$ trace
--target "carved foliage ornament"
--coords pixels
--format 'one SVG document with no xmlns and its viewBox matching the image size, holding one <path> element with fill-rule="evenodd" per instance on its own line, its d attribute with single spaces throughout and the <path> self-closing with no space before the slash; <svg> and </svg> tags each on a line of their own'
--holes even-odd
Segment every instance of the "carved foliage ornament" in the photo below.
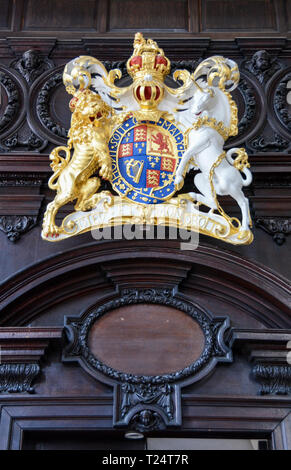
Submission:
<svg viewBox="0 0 291 470">
<path fill-rule="evenodd" d="M 122 291 L 120 297 L 104 304 L 78 319 L 71 317 L 66 317 L 66 329 L 69 343 L 63 355 L 63 361 L 78 361 L 83 368 L 97 379 L 113 385 L 115 390 L 114 407 L 114 425 L 134 427 L 139 430 L 161 429 L 165 426 L 176 426 L 181 424 L 180 388 L 201 379 L 210 373 L 218 362 L 232 362 L 232 352 L 225 346 L 223 338 L 224 332 L 229 326 L 229 320 L 225 317 L 212 318 L 208 313 L 167 289 L 157 289 L 137 290 L 127 289 Z M 200 356 L 192 363 L 182 369 L 170 373 L 155 375 L 138 375 L 117 370 L 108 365 L 93 354 L 90 348 L 88 339 L 94 325 L 107 313 L 124 306 L 136 304 L 150 304 L 167 305 L 183 312 L 191 317 L 200 327 L 203 332 L 205 339 L 203 350 Z"/>
<path fill-rule="evenodd" d="M 20 99 L 18 90 L 14 82 L 9 75 L 1 71 L 0 72 L 0 84 L 5 88 L 8 97 L 8 101 L 5 109 L 0 119 L 0 131 L 3 131 L 13 120 L 19 108 L 20 104 Z"/>
<path fill-rule="evenodd" d="M 266 218 L 260 217 L 256 219 L 256 226 L 261 228 L 267 233 L 272 236 L 276 244 L 281 245 L 285 242 L 286 238 L 291 232 L 291 220 L 287 218 Z"/>
<path fill-rule="evenodd" d="M 39 373 L 40 371 L 40 367 L 37 363 L 27 364 L 19 364 L 4 364 L 0 365 L 0 392 L 9 393 L 22 393 L 24 392 L 33 393 L 34 389 L 32 383 Z"/>
<path fill-rule="evenodd" d="M 256 149 L 257 151 L 262 152 L 279 151 L 277 152 L 282 151 L 288 148 L 290 144 L 291 143 L 287 140 L 282 138 L 279 134 L 275 133 L 273 139 L 268 139 L 264 137 L 258 137 L 251 142 L 252 147 Z"/>
<path fill-rule="evenodd" d="M 3 142 L 4 144 L 7 148 L 9 150 L 15 149 L 17 147 L 23 147 L 27 150 L 29 151 L 34 150 L 39 151 L 47 142 L 48 141 L 44 142 L 37 137 L 31 130 L 28 137 L 26 138 L 21 138 L 17 133 L 7 139 Z"/>
<path fill-rule="evenodd" d="M 58 136 L 63 138 L 67 138 L 68 130 L 52 119 L 50 112 L 50 98 L 53 91 L 58 85 L 62 83 L 62 74 L 58 72 L 50 77 L 43 85 L 37 97 L 36 108 L 38 116 L 40 120 L 44 127 L 54 134 Z"/>
<path fill-rule="evenodd" d="M 36 225 L 37 221 L 37 216 L 13 215 L 14 216 L 2 215 L 0 218 L 0 230 L 6 234 L 8 239 L 12 242 L 18 241 L 23 234 L 27 232 Z"/>
<path fill-rule="evenodd" d="M 247 198 L 241 189 L 252 182 L 246 150 L 242 148 L 232 148 L 225 152 L 222 147 L 228 137 L 238 135 L 237 106 L 229 93 L 238 86 L 240 76 L 236 62 L 218 55 L 202 61 L 192 73 L 185 69 L 175 71 L 173 75 L 176 87 L 169 86 L 165 80 L 170 71 L 171 65 L 163 50 L 151 39 L 145 40 L 141 33 L 136 33 L 134 43 L 134 50 L 126 65 L 128 74 L 133 82 L 121 88 L 114 83 L 123 76 L 119 69 L 107 71 L 103 64 L 93 57 L 81 56 L 69 62 L 65 67 L 63 78 L 66 89 L 73 97 L 70 102 L 72 117 L 67 144 L 56 148 L 50 153 L 51 166 L 54 173 L 49 181 L 49 187 L 57 193 L 56 197 L 47 207 L 43 223 L 42 237 L 49 241 L 61 240 L 95 228 L 118 225 L 122 223 L 169 225 L 206 234 L 233 244 L 249 244 L 253 238 Z M 64 136 L 63 130 L 56 127 L 48 118 L 47 105 L 50 88 L 61 80 L 60 74 L 51 78 L 44 86 L 38 98 L 37 107 L 39 117 L 52 131 Z M 218 195 L 230 195 L 238 202 L 243 220 L 234 219 L 225 213 L 218 200 Z M 175 193 L 183 187 L 186 173 L 193 167 L 201 172 L 195 176 L 195 185 L 200 193 L 190 192 L 175 197 Z M 75 212 L 66 217 L 60 227 L 55 224 L 56 214 L 62 206 L 75 200 Z M 115 193 L 100 190 L 102 179 L 110 182 Z M 210 213 L 198 211 L 200 204 L 210 209 Z M 194 64 L 187 64 L 188 69 Z"/>
<path fill-rule="evenodd" d="M 243 115 L 239 121 L 238 130 L 238 134 L 240 135 L 247 131 L 253 123 L 256 113 L 256 100 L 255 95 L 253 89 L 250 85 L 245 79 L 241 79 L 237 89 L 241 92 L 244 101 L 245 107 Z"/>
<path fill-rule="evenodd" d="M 291 130 L 291 114 L 288 107 L 287 96 L 289 89 L 286 87 L 291 80 L 291 73 L 287 73 L 280 82 L 275 91 L 274 100 L 274 107 L 278 118 L 284 127 L 290 132 Z"/>
<path fill-rule="evenodd" d="M 291 394 L 291 366 L 287 365 L 271 365 L 257 364 L 253 369 L 253 374 L 256 380 L 260 382 L 261 386 L 260 394 L 263 395 L 267 394 L 278 395 L 287 395 Z"/>
</svg>

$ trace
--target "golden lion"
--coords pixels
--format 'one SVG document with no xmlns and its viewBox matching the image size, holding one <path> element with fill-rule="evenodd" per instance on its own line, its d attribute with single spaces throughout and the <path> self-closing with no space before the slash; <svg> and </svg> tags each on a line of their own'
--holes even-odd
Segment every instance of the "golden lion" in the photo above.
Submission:
<svg viewBox="0 0 291 470">
<path fill-rule="evenodd" d="M 77 93 L 70 103 L 70 108 L 73 112 L 69 134 L 68 145 L 55 148 L 50 154 L 51 166 L 54 172 L 48 183 L 50 188 L 57 191 L 55 198 L 48 206 L 44 216 L 43 229 L 43 236 L 50 236 L 57 237 L 62 229 L 55 224 L 55 216 L 60 207 L 76 199 L 75 210 L 89 210 L 97 203 L 94 195 L 100 186 L 101 180 L 97 177 L 89 178 L 99 169 L 99 176 L 107 180 L 112 177 L 112 166 L 108 148 L 108 143 L 110 135 L 110 122 L 108 116 L 111 109 L 98 95 L 88 90 L 84 90 Z M 59 155 L 60 151 L 65 153 L 65 158 Z M 73 146 L 74 150 L 71 158 L 71 150 Z"/>
</svg>

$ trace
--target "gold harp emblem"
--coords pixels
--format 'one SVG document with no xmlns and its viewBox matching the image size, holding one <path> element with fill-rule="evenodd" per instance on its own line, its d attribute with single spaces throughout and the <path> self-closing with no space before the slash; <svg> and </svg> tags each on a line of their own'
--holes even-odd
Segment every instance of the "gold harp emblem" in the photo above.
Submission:
<svg viewBox="0 0 291 470">
<path fill-rule="evenodd" d="M 142 172 L 144 165 L 144 163 L 145 162 L 132 159 L 128 159 L 130 160 L 126 160 L 126 172 L 129 177 L 136 183 L 140 183 L 139 182 Z M 132 170 L 132 174 L 131 172 Z"/>
</svg>

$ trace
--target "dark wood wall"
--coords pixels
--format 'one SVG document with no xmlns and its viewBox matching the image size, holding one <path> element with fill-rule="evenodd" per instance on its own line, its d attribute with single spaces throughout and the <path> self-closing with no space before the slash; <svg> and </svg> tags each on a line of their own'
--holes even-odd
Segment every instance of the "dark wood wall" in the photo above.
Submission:
<svg viewBox="0 0 291 470">
<path fill-rule="evenodd" d="M 257 35 L 285 35 L 291 33 L 290 10 L 290 0 L 187 0 L 145 0 L 139 2 L 129 0 L 1 0 L 0 5 L 1 10 L 0 29 L 3 35 L 9 34 L 26 36 L 34 34 L 51 35 L 57 32 L 58 36 L 69 35 L 69 36 L 82 34 L 87 36 L 125 34 L 138 30 L 145 31 L 154 31 L 158 34 L 167 34 L 194 35 L 230 37 Z"/>
<path fill-rule="evenodd" d="M 90 375 L 79 364 L 64 360 L 71 335 L 64 334 L 65 317 L 83 317 L 109 301 L 120 301 L 125 290 L 149 289 L 151 302 L 160 297 L 160 289 L 174 289 L 180 300 L 192 302 L 215 319 L 228 317 L 230 324 L 224 339 L 233 356 L 233 362 L 221 363 L 200 381 L 193 381 L 182 389 L 182 424 L 175 432 L 181 435 L 208 435 L 256 436 L 272 440 L 274 449 L 289 447 L 290 409 L 291 372 L 287 360 L 287 342 L 290 338 L 290 268 L 291 192 L 290 163 L 291 101 L 287 98 L 291 85 L 291 1 L 146 0 L 139 2 L 128 0 L 96 1 L 0 0 L 0 250 L 1 279 L 0 347 L 4 353 L 0 367 L 0 448 L 21 448 L 27 432 L 33 429 L 46 430 L 74 429 L 113 432 L 114 410 L 121 406 L 109 380 Z M 70 120 L 69 99 L 61 82 L 64 63 L 79 55 L 92 55 L 103 61 L 107 68 L 120 67 L 126 77 L 125 61 L 131 53 L 134 33 L 138 30 L 145 31 L 145 36 L 157 39 L 172 63 L 172 72 L 179 67 L 193 70 L 201 58 L 220 54 L 238 61 L 242 80 L 234 94 L 239 110 L 239 135 L 228 142 L 226 146 L 246 146 L 254 178 L 246 193 L 250 201 L 253 221 L 254 241 L 250 246 L 236 247 L 202 236 L 197 250 L 181 250 L 180 240 L 115 240 L 95 241 L 89 233 L 57 243 L 44 242 L 40 236 L 42 218 L 46 206 L 53 196 L 46 186 L 51 173 L 48 156 L 53 146 L 65 144 Z M 262 69 L 256 61 L 256 52 L 267 50 L 269 63 Z M 225 199 L 221 201 L 228 214 L 239 215 L 238 209 L 232 200 Z M 152 320 L 146 327 L 160 334 L 163 328 Z M 24 53 L 33 49 L 33 65 L 26 65 Z M 132 321 L 129 335 L 132 339 L 139 323 Z M 183 340 L 183 331 L 177 330 L 176 343 Z M 64 217 L 73 207 L 65 207 L 59 216 Z M 185 185 L 189 188 L 192 181 L 191 173 Z M 175 313 L 168 308 L 169 322 Z"/>
</svg>

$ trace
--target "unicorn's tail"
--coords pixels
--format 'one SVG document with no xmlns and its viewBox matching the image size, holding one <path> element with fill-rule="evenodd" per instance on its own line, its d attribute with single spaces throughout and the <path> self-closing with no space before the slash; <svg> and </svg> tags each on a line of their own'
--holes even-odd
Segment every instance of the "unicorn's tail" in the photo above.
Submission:
<svg viewBox="0 0 291 470">
<path fill-rule="evenodd" d="M 244 148 L 232 148 L 226 152 L 226 158 L 229 164 L 230 164 L 243 173 L 244 173 L 245 177 L 246 178 L 242 178 L 242 182 L 243 186 L 248 186 L 252 181 L 252 174 L 250 170 L 248 169 L 250 165 L 248 161 L 248 156 Z M 232 154 L 236 154 L 236 158 L 232 158 Z"/>
</svg>

